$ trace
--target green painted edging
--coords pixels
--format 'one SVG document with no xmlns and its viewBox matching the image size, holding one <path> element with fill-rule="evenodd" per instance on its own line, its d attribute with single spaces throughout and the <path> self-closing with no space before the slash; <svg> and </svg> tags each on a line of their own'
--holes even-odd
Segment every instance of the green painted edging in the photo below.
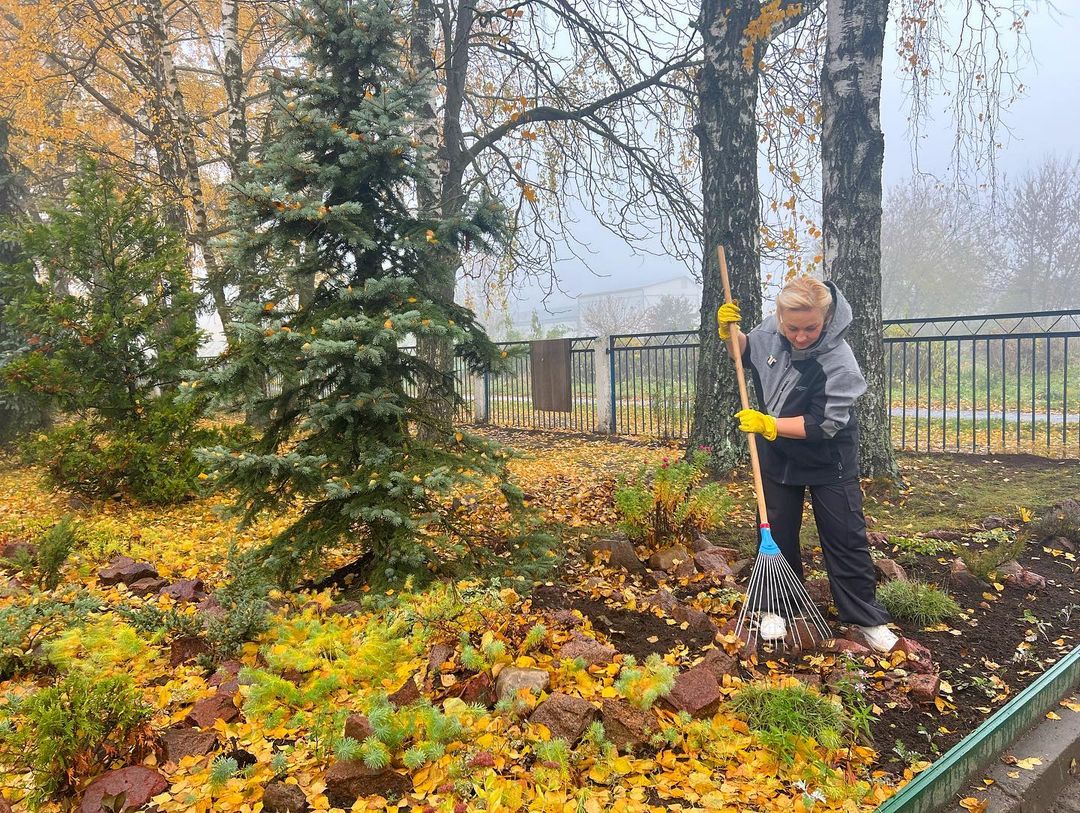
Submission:
<svg viewBox="0 0 1080 813">
<path fill-rule="evenodd" d="M 895 795 L 878 807 L 876 813 L 931 813 L 953 801 L 957 792 L 967 783 L 970 777 L 985 766 L 1080 683 L 1080 646 L 1078 646 L 991 716 L 973 732 L 958 743 L 926 770 L 918 775 Z"/>
</svg>

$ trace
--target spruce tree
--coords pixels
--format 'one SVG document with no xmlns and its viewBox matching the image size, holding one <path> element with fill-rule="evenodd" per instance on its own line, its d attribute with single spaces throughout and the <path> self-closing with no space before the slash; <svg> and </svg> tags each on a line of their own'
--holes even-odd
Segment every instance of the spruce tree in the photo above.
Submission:
<svg viewBox="0 0 1080 813">
<path fill-rule="evenodd" d="M 301 70 L 274 82 L 272 133 L 237 194 L 231 260 L 240 273 L 259 280 L 265 293 L 260 301 L 239 303 L 238 344 L 226 354 L 224 365 L 200 381 L 255 416 L 266 431 L 244 450 L 209 449 L 205 456 L 220 484 L 238 494 L 238 509 L 248 522 L 264 511 L 295 511 L 288 527 L 267 543 L 266 564 L 286 583 L 315 563 L 326 548 L 359 536 L 365 544 L 369 580 L 395 582 L 410 574 L 431 574 L 450 553 L 438 538 L 439 497 L 463 478 L 496 473 L 502 453 L 477 438 L 454 431 L 416 397 L 418 381 L 433 372 L 405 345 L 421 334 L 449 336 L 469 364 L 480 369 L 499 354 L 468 310 L 434 300 L 432 252 L 490 248 L 502 235 L 502 212 L 487 200 L 465 207 L 461 219 L 432 219 L 418 214 L 416 201 L 434 181 L 433 158 L 413 135 L 428 88 L 405 64 L 407 2 L 328 0 L 304 0 L 295 7 L 289 23 L 302 50 Z M 450 395 L 454 381 L 443 380 Z"/>
</svg>

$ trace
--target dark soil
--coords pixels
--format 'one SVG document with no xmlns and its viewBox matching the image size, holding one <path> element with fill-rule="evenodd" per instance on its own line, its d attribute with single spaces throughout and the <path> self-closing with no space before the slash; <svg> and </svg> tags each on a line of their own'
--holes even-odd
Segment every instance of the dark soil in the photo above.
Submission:
<svg viewBox="0 0 1080 813">
<path fill-rule="evenodd" d="M 632 655 L 641 663 L 652 653 L 663 655 L 684 646 L 690 658 L 698 657 L 708 648 L 714 645 L 714 636 L 707 632 L 688 628 L 684 630 L 649 611 L 641 612 L 623 609 L 610 605 L 602 599 L 592 598 L 568 590 L 566 585 L 540 585 L 532 593 L 532 607 L 543 610 L 578 610 L 589 620 L 594 629 L 602 633 L 619 652 Z"/>
<path fill-rule="evenodd" d="M 1080 576 L 1076 560 L 1047 553 L 1041 544 L 1030 543 L 1016 560 L 1024 567 L 1047 578 L 1047 587 L 1031 590 L 998 581 L 1001 590 L 992 584 L 971 584 L 949 578 L 949 557 L 917 555 L 905 566 L 910 577 L 945 587 L 969 618 L 951 620 L 948 631 L 930 632 L 900 621 L 904 635 L 926 645 L 941 676 L 954 690 L 941 696 L 950 702 L 944 711 L 917 704 L 909 712 L 900 705 L 888 710 L 878 697 L 876 701 L 885 709 L 873 730 L 881 768 L 898 770 L 903 768 L 903 749 L 934 759 L 980 725 L 994 711 L 1080 642 Z M 885 544 L 881 548 L 892 555 L 893 547 Z"/>
<path fill-rule="evenodd" d="M 978 524 L 991 513 L 1008 520 L 1008 533 L 1026 539 L 1018 505 L 1039 514 L 1064 499 L 1080 495 L 1080 464 L 1030 455 L 899 455 L 906 487 L 898 492 L 886 483 L 865 483 L 866 513 L 872 529 L 884 537 L 872 542 L 876 555 L 894 559 L 904 566 L 909 577 L 946 589 L 960 605 L 963 615 L 937 627 L 924 628 L 901 619 L 895 624 L 901 634 L 927 647 L 943 684 L 939 702 L 918 702 L 909 696 L 906 665 L 870 656 L 855 665 L 862 673 L 853 677 L 867 688 L 862 697 L 876 708 L 871 734 L 879 758 L 875 766 L 899 776 L 909 764 L 937 759 L 1080 642 L 1080 551 L 1054 554 L 1047 549 L 1049 540 L 1028 539 L 1015 561 L 1047 580 L 1047 586 L 1030 590 L 998 578 L 981 584 L 951 578 L 950 565 L 960 549 L 974 551 L 990 547 Z M 538 588 L 533 595 L 534 607 L 578 610 L 620 651 L 642 659 L 651 653 L 677 652 L 680 662 L 689 664 L 713 643 L 706 634 L 674 624 L 644 608 L 656 599 L 654 584 L 582 563 L 572 554 L 562 574 L 564 582 Z M 780 654 L 742 663 L 745 677 L 752 678 L 768 671 L 794 674 L 830 686 L 845 661 L 839 656 L 820 653 Z M 665 586 L 681 601 L 705 611 L 717 627 L 723 626 L 735 611 L 709 583 L 672 581 Z M 804 521 L 803 548 L 807 574 L 819 576 L 824 569 L 809 510 Z M 754 546 L 752 522 L 731 522 L 713 541 L 742 549 Z M 934 552 L 928 538 L 936 528 L 954 531 L 959 537 Z M 844 632 L 830 606 L 826 615 L 837 635 Z M 636 609 L 627 609 L 627 589 L 637 598 Z M 751 496 L 747 494 L 746 507 L 752 516 Z"/>
</svg>

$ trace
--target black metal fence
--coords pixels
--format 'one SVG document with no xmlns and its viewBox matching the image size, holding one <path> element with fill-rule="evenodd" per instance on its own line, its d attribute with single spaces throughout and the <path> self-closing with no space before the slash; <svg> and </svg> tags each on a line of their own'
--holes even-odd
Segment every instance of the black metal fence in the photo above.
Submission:
<svg viewBox="0 0 1080 813">
<path fill-rule="evenodd" d="M 1080 457 L 1080 310 L 1070 310 L 936 318 L 886 320 L 884 342 L 890 429 L 897 448 L 915 451 L 1031 452 L 1062 457 Z M 530 360 L 527 341 L 500 345 L 509 353 L 508 372 L 484 377 L 482 413 L 492 425 L 512 427 L 589 432 L 598 430 L 602 413 L 611 431 L 623 435 L 673 439 L 689 437 L 696 388 L 699 336 L 697 330 L 668 333 L 632 333 L 609 336 L 599 348 L 595 336 L 571 339 L 571 412 L 542 412 L 532 408 Z M 473 401 L 473 382 L 463 369 L 458 371 L 463 396 Z"/>
<path fill-rule="evenodd" d="M 885 346 L 892 436 L 898 448 L 920 451 L 1031 452 L 1061 456 L 1080 456 L 1080 361 L 1076 353 L 1080 329 L 1080 310 L 1013 313 L 911 320 L 890 320 L 885 323 Z"/>
<path fill-rule="evenodd" d="M 571 412 L 538 411 L 532 408 L 531 361 L 528 342 L 511 342 L 499 344 L 508 354 L 507 368 L 501 375 L 485 375 L 486 411 L 489 422 L 501 426 L 535 429 L 558 429 L 590 433 L 596 429 L 595 355 L 594 346 L 597 337 L 580 337 L 571 339 Z"/>
<path fill-rule="evenodd" d="M 699 332 L 688 332 L 624 334 L 609 336 L 608 348 L 612 431 L 623 434 L 667 438 L 688 438 L 696 390 Z"/>
</svg>

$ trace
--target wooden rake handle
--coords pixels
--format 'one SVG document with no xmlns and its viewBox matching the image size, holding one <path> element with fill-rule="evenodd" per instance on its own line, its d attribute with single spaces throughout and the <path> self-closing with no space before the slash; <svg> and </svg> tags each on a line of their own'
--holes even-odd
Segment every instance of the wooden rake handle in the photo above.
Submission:
<svg viewBox="0 0 1080 813">
<path fill-rule="evenodd" d="M 748 441 L 760 524 L 764 527 L 769 527 L 768 517 L 764 493 L 759 457 L 755 438 L 749 436 Z M 738 340 L 740 329 L 737 323 L 730 324 L 729 349 L 734 359 L 742 408 L 750 409 L 742 357 Z M 725 253 L 723 246 L 717 246 L 717 254 L 726 303 L 732 302 L 730 282 Z"/>
</svg>

